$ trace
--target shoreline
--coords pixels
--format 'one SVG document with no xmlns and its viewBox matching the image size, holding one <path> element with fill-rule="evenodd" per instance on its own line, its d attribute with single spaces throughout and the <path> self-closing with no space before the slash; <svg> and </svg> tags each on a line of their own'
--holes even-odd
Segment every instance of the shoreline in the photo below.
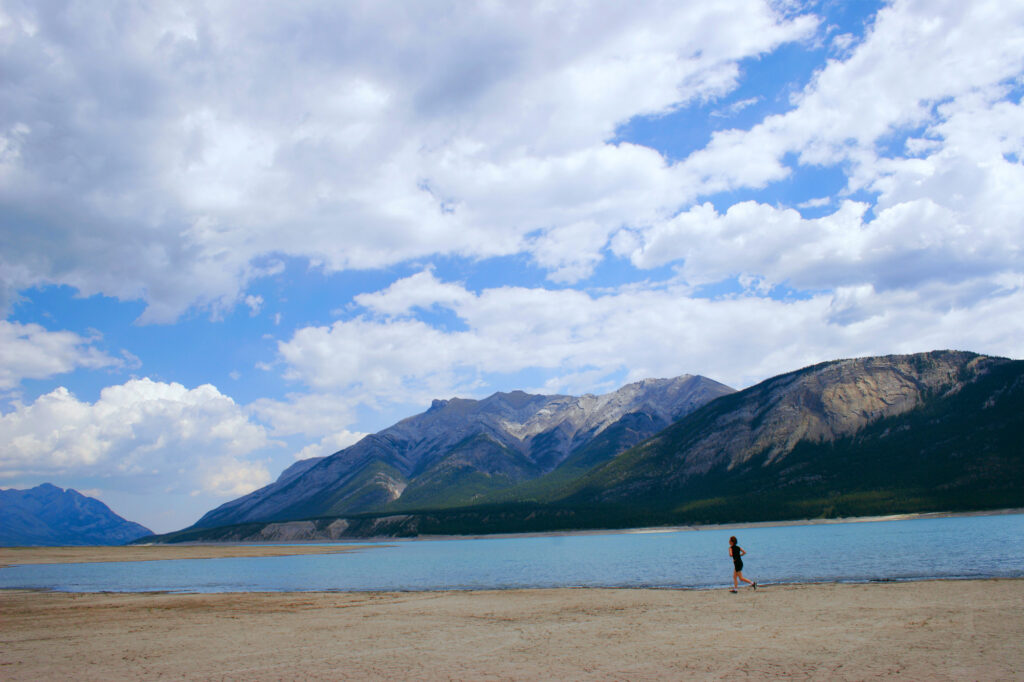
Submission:
<svg viewBox="0 0 1024 682">
<path fill-rule="evenodd" d="M 96 563 L 196 559 L 267 557 L 344 553 L 366 549 L 368 545 L 393 544 L 408 542 L 432 542 L 450 540 L 502 539 L 553 537 L 716 531 L 740 529 L 879 522 L 1024 514 L 1024 509 L 1010 509 L 962 512 L 936 512 L 828 519 L 811 519 L 680 526 L 665 526 L 618 529 L 599 529 L 507 534 L 422 536 L 411 538 L 385 537 L 358 539 L 287 541 L 254 543 L 224 542 L 125 545 L 117 546 L 62 546 L 0 547 L 0 567 L 70 563 Z"/>
<path fill-rule="evenodd" d="M 272 557 L 318 554 L 333 554 L 357 551 L 365 548 L 349 544 L 311 545 L 266 545 L 199 543 L 184 545 L 65 546 L 59 547 L 0 547 L 0 567 L 73 563 L 95 563 L 232 558 Z"/>
<path fill-rule="evenodd" d="M 84 596 L 93 595 L 132 595 L 141 597 L 157 595 L 177 596 L 258 595 L 292 596 L 361 595 L 435 595 L 485 593 L 501 594 L 568 591 L 583 592 L 621 591 L 626 592 L 717 592 L 731 590 L 731 583 L 723 582 L 719 584 L 695 585 L 652 585 L 642 584 L 626 586 L 572 585 L 527 587 L 520 586 L 502 587 L 472 587 L 387 589 L 281 589 L 201 591 L 165 589 L 141 590 L 110 590 L 76 591 L 45 587 L 0 587 L 0 594 L 58 594 Z M 757 591 L 836 586 L 908 585 L 922 583 L 1024 582 L 1024 574 L 1005 576 L 930 576 L 915 578 L 847 579 L 767 582 L 757 581 Z M 740 584 L 738 592 L 753 591 L 749 585 Z"/>
<path fill-rule="evenodd" d="M 1006 509 L 957 512 L 941 511 L 869 516 L 742 522 L 718 524 L 700 524 L 669 526 L 657 526 L 615 529 L 595 529 L 537 532 L 492 534 L 444 535 L 426 535 L 409 538 L 384 537 L 361 539 L 348 539 L 352 542 L 396 542 L 439 541 L 453 539 L 502 539 L 540 537 L 557 537 L 618 534 L 643 534 L 781 527 L 881 522 L 949 518 L 962 518 L 1024 514 L 1024 508 L 1010 508 Z"/>
<path fill-rule="evenodd" d="M 5 680 L 54 679 L 149 679 L 166 675 L 191 679 L 611 679 L 727 679 L 746 678 L 857 679 L 900 676 L 909 679 L 1020 679 L 1024 672 L 1024 610 L 1024 579 L 990 579 L 896 583 L 773 585 L 732 595 L 728 590 L 608 589 L 600 588 L 453 592 L 134 593 L 79 593 L 0 591 L 0 664 Z"/>
</svg>

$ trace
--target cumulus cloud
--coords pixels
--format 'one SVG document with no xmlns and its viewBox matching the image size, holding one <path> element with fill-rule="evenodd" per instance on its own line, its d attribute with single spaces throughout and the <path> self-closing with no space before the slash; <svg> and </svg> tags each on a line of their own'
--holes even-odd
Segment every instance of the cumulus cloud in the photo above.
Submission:
<svg viewBox="0 0 1024 682">
<path fill-rule="evenodd" d="M 122 366 L 123 362 L 106 354 L 93 345 L 99 339 L 85 338 L 70 331 L 49 331 L 37 324 L 25 324 L 0 320 L 0 391 L 15 388 L 24 379 L 43 379 L 73 371 L 79 367 L 93 369 Z"/>
<path fill-rule="evenodd" d="M 880 10 L 868 35 L 843 58 L 829 61 L 795 99 L 791 111 L 769 117 L 750 129 L 715 132 L 710 143 L 672 168 L 692 177 L 692 196 L 746 187 L 759 188 L 801 172 L 801 166 L 841 166 L 848 180 L 844 193 L 858 200 L 822 197 L 798 204 L 799 208 L 821 207 L 835 201 L 838 208 L 830 215 L 807 220 L 794 208 L 745 200 L 718 211 L 709 201 L 688 206 L 670 217 L 620 231 L 611 239 L 611 249 L 642 269 L 673 264 L 687 283 L 701 285 L 732 278 L 807 291 L 838 291 L 906 289 L 927 308 L 945 284 L 959 288 L 961 302 L 1002 288 L 999 279 L 1023 273 L 1024 166 L 1020 161 L 1024 143 L 1024 111 L 1018 91 L 1024 64 L 1024 41 L 1017 27 L 1024 25 L 1024 9 L 1002 3 L 938 3 L 908 1 L 894 3 Z"/>
<path fill-rule="evenodd" d="M 270 475 L 263 463 L 251 457 L 273 444 L 263 427 L 250 421 L 240 407 L 210 384 L 188 389 L 179 384 L 138 379 L 104 389 L 95 403 L 81 402 L 65 388 L 59 388 L 27 404 L 17 404 L 11 411 L 0 416 L 0 469 L 5 477 L 66 475 L 129 479 L 158 488 L 222 496 L 238 496 L 270 481 Z"/>
<path fill-rule="evenodd" d="M 409 313 L 415 308 L 428 310 L 434 307 L 454 307 L 471 299 L 473 295 L 459 284 L 442 282 L 435 275 L 431 267 L 423 271 L 406 278 L 398 280 L 382 291 L 357 295 L 354 300 L 361 305 L 382 314 L 395 316 Z"/>
<path fill-rule="evenodd" d="M 272 436 L 281 437 L 299 434 L 305 436 L 318 438 L 341 433 L 344 425 L 350 424 L 355 418 L 356 402 L 350 397 L 324 393 L 290 394 L 282 400 L 266 398 L 259 399 L 248 405 L 246 409 L 263 423 L 268 425 Z"/>
<path fill-rule="evenodd" d="M 972 3 L 907 0 L 881 8 L 867 37 L 844 59 L 830 60 L 794 102 L 793 110 L 769 117 L 749 130 L 716 131 L 707 147 L 689 156 L 677 170 L 690 177 L 694 196 L 743 187 L 762 187 L 791 174 L 783 158 L 793 152 L 801 165 L 829 165 L 847 163 L 865 168 L 854 168 L 851 190 L 870 183 L 878 150 L 875 146 L 887 136 L 940 121 L 949 102 L 972 101 L 985 92 L 1002 97 L 1001 84 L 1019 77 L 1024 66 L 1024 41 L 1018 28 L 1024 23 L 1024 7 L 992 0 Z M 858 183 L 860 173 L 867 177 Z"/>
<path fill-rule="evenodd" d="M 730 92 L 739 80 L 738 61 L 811 36 L 818 24 L 812 15 L 783 15 L 763 0 L 701 1 L 590 8 L 568 4 L 491 3 L 456 7 L 389 2 L 327 4 L 298 13 L 283 5 L 122 3 L 114 9 L 76 1 L 55 6 L 7 5 L 0 26 L 4 103 L 0 118 L 0 203 L 5 244 L 0 264 L 6 304 L 19 289 L 43 283 L 66 283 L 80 292 L 146 301 L 143 321 L 171 321 L 193 305 L 219 312 L 244 302 L 246 284 L 267 272 L 255 265 L 261 255 L 276 253 L 302 257 L 328 270 L 382 266 L 437 253 L 482 257 L 528 251 L 561 282 L 587 276 L 606 237 L 618 227 L 673 212 L 690 176 L 671 172 L 657 152 L 610 142 L 618 125 L 637 115 L 655 114 Z M 579 237 L 584 245 L 573 252 L 566 244 Z"/>
<path fill-rule="evenodd" d="M 331 455 L 357 442 L 368 434 L 358 433 L 344 429 L 329 434 L 318 441 L 303 448 L 294 455 L 295 460 L 300 460 Z"/>
<path fill-rule="evenodd" d="M 479 336 L 463 332 L 446 333 L 416 319 L 400 319 L 384 323 L 361 318 L 337 322 L 329 327 L 308 327 L 297 330 L 289 342 L 279 343 L 279 353 L 287 365 L 286 378 L 301 382 L 319 392 L 342 390 L 349 392 L 360 391 L 362 403 L 375 406 L 379 400 L 421 402 L 450 391 L 469 392 L 479 385 L 474 377 L 466 377 L 462 371 L 467 361 L 488 352 Z"/>
<path fill-rule="evenodd" d="M 1024 225 L 1009 215 L 998 216 L 1003 204 L 1017 200 L 993 196 L 993 204 L 984 205 L 975 194 L 966 210 L 957 210 L 949 204 L 958 201 L 955 194 L 937 195 L 935 199 L 921 196 L 880 208 L 870 222 L 865 215 L 870 206 L 861 202 L 845 201 L 836 212 L 818 219 L 804 219 L 797 211 L 751 202 L 735 203 L 722 215 L 710 204 L 702 204 L 643 231 L 638 239 L 626 237 L 616 240 L 614 248 L 644 269 L 679 261 L 679 272 L 691 284 L 703 284 L 743 275 L 760 277 L 773 286 L 784 284 L 803 290 L 817 290 L 868 283 L 879 288 L 914 288 L 932 281 L 958 281 L 1020 269 L 1022 261 L 1019 244 L 1024 237 Z"/>
<path fill-rule="evenodd" d="M 697 372 L 740 388 L 775 374 L 837 357 L 919 351 L 950 347 L 1013 356 L 1024 354 L 1024 318 L 1012 312 L 1024 303 L 1024 278 L 1013 273 L 958 282 L 933 282 L 919 290 L 878 290 L 872 285 L 852 285 L 794 300 L 774 300 L 754 291 L 717 299 L 695 298 L 689 285 L 635 286 L 599 295 L 578 291 L 500 287 L 473 293 L 437 279 L 428 271 L 410 278 L 443 295 L 434 303 L 457 314 L 467 329 L 444 332 L 418 320 L 404 293 L 407 281 L 362 299 L 367 314 L 326 327 L 304 327 L 278 346 L 288 377 L 320 392 L 333 391 L 364 402 L 426 402 L 432 397 L 476 394 L 485 377 L 537 368 L 550 377 L 535 390 L 572 392 L 609 383 L 607 377 L 620 372 L 629 380 Z M 418 307 L 430 302 L 420 297 Z"/>
</svg>

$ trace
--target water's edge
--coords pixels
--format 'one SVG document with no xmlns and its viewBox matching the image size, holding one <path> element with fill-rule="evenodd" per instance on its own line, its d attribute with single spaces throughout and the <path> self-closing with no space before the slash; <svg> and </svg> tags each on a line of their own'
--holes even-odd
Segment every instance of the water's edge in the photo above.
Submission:
<svg viewBox="0 0 1024 682">
<path fill-rule="evenodd" d="M 727 554 L 728 538 L 735 534 L 746 551 L 744 575 L 765 585 L 900 582 L 1024 577 L 1024 513 L 869 518 L 843 522 L 704 527 L 700 529 L 639 529 L 629 532 L 500 537 L 436 538 L 427 541 L 340 543 L 358 549 L 342 553 L 305 553 L 263 557 L 195 558 L 127 562 L 18 565 L 0 569 L 0 589 L 42 589 L 66 592 L 412 592 L 571 588 L 644 589 L 715 589 L 732 584 L 732 563 Z"/>
</svg>

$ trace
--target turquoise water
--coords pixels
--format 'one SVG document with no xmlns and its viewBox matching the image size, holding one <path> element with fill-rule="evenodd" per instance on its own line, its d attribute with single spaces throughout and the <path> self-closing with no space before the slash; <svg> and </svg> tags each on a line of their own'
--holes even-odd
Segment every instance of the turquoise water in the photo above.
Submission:
<svg viewBox="0 0 1024 682">
<path fill-rule="evenodd" d="M 37 588 L 76 592 L 113 591 L 175 591 L 179 592 L 286 591 L 448 590 L 574 587 L 716 588 L 732 583 L 727 537 L 735 535 L 746 552 L 744 574 L 763 583 L 850 582 L 914 580 L 940 578 L 1024 577 L 1024 515 L 1011 515 L 922 519 L 895 521 L 647 533 L 617 533 L 548 537 L 514 537 L 359 544 L 359 551 L 341 554 L 258 558 L 19 566 L 0 569 L 0 588 Z"/>
</svg>

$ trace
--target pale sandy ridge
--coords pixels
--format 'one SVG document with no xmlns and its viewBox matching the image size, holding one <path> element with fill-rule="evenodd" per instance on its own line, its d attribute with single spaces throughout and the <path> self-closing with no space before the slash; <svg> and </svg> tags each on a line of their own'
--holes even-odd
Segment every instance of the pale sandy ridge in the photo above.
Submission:
<svg viewBox="0 0 1024 682">
<path fill-rule="evenodd" d="M 415 593 L 77 594 L 16 591 L 0 592 L 0 678 L 5 680 L 78 679 L 88 680 L 173 678 L 248 680 L 302 679 L 532 680 L 624 679 L 823 679 L 1005 680 L 1024 678 L 1024 579 L 777 586 L 731 594 L 727 591 L 574 589 Z"/>
<path fill-rule="evenodd" d="M 67 547 L 0 547 L 0 567 L 31 564 L 92 563 L 192 559 L 235 558 L 287 556 L 310 554 L 333 554 L 357 550 L 359 547 L 348 545 L 277 545 L 198 544 L 190 545 L 75 546 Z"/>
</svg>

